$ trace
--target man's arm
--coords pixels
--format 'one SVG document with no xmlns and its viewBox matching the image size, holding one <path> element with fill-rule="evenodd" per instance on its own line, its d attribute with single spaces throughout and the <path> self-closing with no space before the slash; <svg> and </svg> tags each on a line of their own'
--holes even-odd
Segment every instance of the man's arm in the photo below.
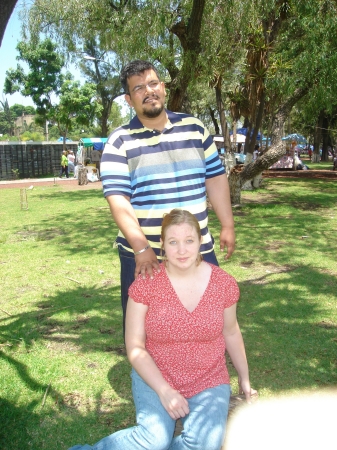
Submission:
<svg viewBox="0 0 337 450">
<path fill-rule="evenodd" d="M 231 204 L 229 186 L 228 180 L 226 174 L 222 174 L 211 178 L 206 179 L 206 189 L 208 198 L 221 225 L 220 240 L 220 250 L 224 251 L 225 245 L 227 248 L 226 260 L 230 257 L 234 251 L 235 245 L 235 241 L 234 222 Z"/>
<path fill-rule="evenodd" d="M 131 246 L 135 253 L 147 247 L 148 246 L 148 242 L 140 226 L 137 218 L 128 197 L 121 195 L 109 195 L 107 198 L 111 213 L 115 222 Z M 159 270 L 159 264 L 155 253 L 150 246 L 147 250 L 135 256 L 136 265 L 135 274 L 135 279 L 140 272 L 144 278 L 147 272 L 152 279 L 153 269 Z"/>
</svg>

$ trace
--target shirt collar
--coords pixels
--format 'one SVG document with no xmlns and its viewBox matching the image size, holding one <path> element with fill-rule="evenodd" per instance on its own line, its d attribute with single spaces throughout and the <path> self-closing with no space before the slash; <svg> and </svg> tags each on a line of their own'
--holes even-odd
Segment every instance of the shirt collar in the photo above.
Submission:
<svg viewBox="0 0 337 450">
<path fill-rule="evenodd" d="M 165 109 L 168 119 L 168 124 L 167 128 L 170 128 L 170 123 L 174 124 L 180 121 L 181 119 L 181 114 L 175 113 L 166 109 Z M 137 115 L 131 119 L 129 126 L 130 126 L 130 130 L 134 130 L 144 128 L 144 126 L 139 119 Z"/>
</svg>

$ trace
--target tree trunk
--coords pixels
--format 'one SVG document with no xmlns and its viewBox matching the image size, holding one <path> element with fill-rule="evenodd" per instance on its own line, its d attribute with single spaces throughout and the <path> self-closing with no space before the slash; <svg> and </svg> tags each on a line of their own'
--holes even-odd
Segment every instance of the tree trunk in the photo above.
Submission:
<svg viewBox="0 0 337 450">
<path fill-rule="evenodd" d="M 224 140 L 224 145 L 227 153 L 228 152 L 232 152 L 231 144 L 230 140 L 229 131 L 226 118 L 224 111 L 224 107 L 222 99 L 221 90 L 222 80 L 220 76 L 217 81 L 215 86 L 216 100 L 218 111 L 219 111 L 221 128 L 222 128 L 222 133 Z"/>
<path fill-rule="evenodd" d="M 220 134 L 220 131 L 217 119 L 216 118 L 214 113 L 215 111 L 211 108 L 209 106 L 209 112 L 214 126 L 215 134 Z"/>
<path fill-rule="evenodd" d="M 298 88 L 291 97 L 286 100 L 279 108 L 276 114 L 272 127 L 271 137 L 273 143 L 269 150 L 257 158 L 256 161 L 249 163 L 244 166 L 240 166 L 242 170 L 237 170 L 238 166 L 235 167 L 230 171 L 228 180 L 229 180 L 231 199 L 232 204 L 239 204 L 241 196 L 241 188 L 245 182 L 252 179 L 267 169 L 275 162 L 279 160 L 285 153 L 285 146 L 282 140 L 282 132 L 284 123 L 292 108 L 296 103 L 308 93 L 310 86 L 305 86 L 307 87 Z M 235 178 L 240 177 L 240 182 Z"/>
<path fill-rule="evenodd" d="M 9 20 L 15 7 L 16 6 L 17 0 L 4 0 L 0 1 L 0 48 L 1 46 L 2 42 L 5 31 Z"/>
<path fill-rule="evenodd" d="M 78 169 L 78 184 L 81 185 L 86 185 L 88 184 L 87 171 L 86 167 L 82 167 Z"/>
<path fill-rule="evenodd" d="M 228 180 L 229 181 L 229 185 L 231 201 L 232 205 L 240 205 L 241 201 L 241 194 L 242 180 L 240 175 L 241 175 L 242 166 L 236 166 L 231 169 Z"/>
<path fill-rule="evenodd" d="M 320 151 L 321 133 L 323 121 L 323 112 L 321 112 L 318 118 L 317 124 L 314 133 L 314 148 L 312 158 L 312 162 L 316 163 L 320 162 Z"/>
<path fill-rule="evenodd" d="M 324 116 L 322 124 L 322 153 L 321 160 L 324 161 L 328 161 L 328 155 L 329 137 L 329 129 L 328 131 L 329 125 L 328 117 Z"/>
<path fill-rule="evenodd" d="M 101 96 L 103 109 L 101 113 L 101 117 L 99 119 L 99 123 L 101 130 L 101 137 L 107 137 L 108 135 L 108 121 L 111 111 L 113 100 L 112 98 L 106 99 L 105 98 L 103 102 L 103 96 L 102 98 Z"/>
<path fill-rule="evenodd" d="M 173 79 L 169 86 L 170 90 L 170 97 L 167 105 L 168 109 L 177 112 L 182 111 L 183 103 L 188 86 L 190 82 L 196 75 L 198 66 L 197 62 L 201 52 L 200 36 L 202 21 L 206 0 L 193 0 L 192 8 L 190 16 L 187 21 L 188 25 L 185 24 L 184 19 L 174 25 L 170 31 L 177 36 L 183 49 L 183 61 L 181 69 Z"/>
</svg>

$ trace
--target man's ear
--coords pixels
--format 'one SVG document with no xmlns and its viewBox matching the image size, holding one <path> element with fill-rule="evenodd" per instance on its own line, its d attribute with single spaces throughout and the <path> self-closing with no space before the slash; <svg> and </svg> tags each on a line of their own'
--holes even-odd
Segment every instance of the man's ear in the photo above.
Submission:
<svg viewBox="0 0 337 450">
<path fill-rule="evenodd" d="M 126 101 L 130 107 L 133 107 L 133 103 L 129 94 L 125 94 L 125 95 L 124 97 Z"/>
<path fill-rule="evenodd" d="M 167 96 L 167 93 L 165 87 L 165 83 L 163 82 L 161 82 L 162 84 L 165 97 Z"/>
</svg>

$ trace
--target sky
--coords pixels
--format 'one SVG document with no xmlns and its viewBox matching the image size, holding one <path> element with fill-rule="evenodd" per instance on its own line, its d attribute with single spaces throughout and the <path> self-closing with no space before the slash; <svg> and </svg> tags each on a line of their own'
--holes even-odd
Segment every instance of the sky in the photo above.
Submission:
<svg viewBox="0 0 337 450">
<path fill-rule="evenodd" d="M 4 83 L 6 76 L 6 71 L 11 68 L 15 69 L 18 62 L 15 57 L 19 55 L 18 54 L 16 47 L 21 38 L 20 33 L 21 26 L 18 14 L 19 11 L 22 7 L 23 1 L 19 0 L 7 25 L 0 49 L 0 100 L 2 101 L 4 96 L 6 97 L 10 106 L 12 106 L 16 103 L 26 105 L 35 106 L 30 98 L 31 97 L 24 97 L 17 93 L 10 95 L 3 94 Z"/>
</svg>

